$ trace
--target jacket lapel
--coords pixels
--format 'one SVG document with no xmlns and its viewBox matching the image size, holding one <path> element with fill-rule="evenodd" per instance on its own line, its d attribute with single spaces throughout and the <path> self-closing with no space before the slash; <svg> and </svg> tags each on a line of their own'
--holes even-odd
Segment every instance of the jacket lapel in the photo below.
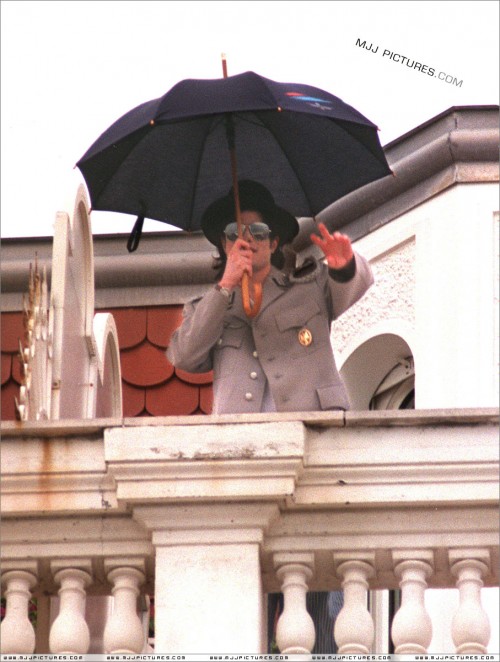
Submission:
<svg viewBox="0 0 500 662">
<path fill-rule="evenodd" d="M 263 289 L 262 303 L 258 317 L 270 304 L 283 295 L 288 288 L 288 283 L 284 274 L 274 267 L 272 267 L 269 275 L 265 282 Z"/>
</svg>

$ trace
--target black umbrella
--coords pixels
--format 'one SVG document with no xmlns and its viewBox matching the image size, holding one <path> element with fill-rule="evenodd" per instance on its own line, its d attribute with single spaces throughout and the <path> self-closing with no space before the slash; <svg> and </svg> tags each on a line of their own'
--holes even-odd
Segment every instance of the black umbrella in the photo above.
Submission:
<svg viewBox="0 0 500 662">
<path fill-rule="evenodd" d="M 142 104 L 121 117 L 102 134 L 77 163 L 87 183 L 92 209 L 138 215 L 138 219 L 129 243 L 129 250 L 135 250 L 145 217 L 162 221 L 188 231 L 198 230 L 203 212 L 214 200 L 225 195 L 234 179 L 234 164 L 228 156 L 228 141 L 238 165 L 238 178 L 259 181 L 270 190 L 277 204 L 297 216 L 314 216 L 330 204 L 350 192 L 391 172 L 378 138 L 376 126 L 357 111 L 332 94 L 308 85 L 274 82 L 251 71 L 242 74 L 216 79 L 189 79 L 181 81 L 162 97 Z"/>
</svg>

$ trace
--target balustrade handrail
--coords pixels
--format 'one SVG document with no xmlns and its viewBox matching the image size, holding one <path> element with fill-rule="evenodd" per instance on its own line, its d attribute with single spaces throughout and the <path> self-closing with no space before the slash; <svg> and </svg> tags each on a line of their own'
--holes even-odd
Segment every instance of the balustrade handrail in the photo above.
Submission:
<svg viewBox="0 0 500 662">
<path fill-rule="evenodd" d="M 282 651 L 308 651 L 311 646 L 310 624 L 295 628 L 305 617 L 299 592 L 345 590 L 345 607 L 335 632 L 342 653 L 367 652 L 374 629 L 363 604 L 368 590 L 401 588 L 404 601 L 395 624 L 394 639 L 400 654 L 424 651 L 429 641 L 428 618 L 422 605 L 426 588 L 458 587 L 461 603 L 452 627 L 458 651 L 487 652 L 488 620 L 481 608 L 481 586 L 498 586 L 498 410 L 492 409 L 309 413 L 155 419 L 114 419 L 28 423 L 2 422 L 2 582 L 11 605 L 16 605 L 3 630 L 24 632 L 24 643 L 18 652 L 28 651 L 34 640 L 26 621 L 14 622 L 33 596 L 64 594 L 64 609 L 52 632 L 54 650 L 72 652 L 76 641 L 85 642 L 84 596 L 120 594 L 120 610 L 109 623 L 105 639 L 113 652 L 138 652 L 142 628 L 134 613 L 135 595 L 157 593 L 157 617 L 166 619 L 170 601 L 162 602 L 162 592 L 172 582 L 163 574 L 181 550 L 187 559 L 199 547 L 205 550 L 241 549 L 256 574 L 248 577 L 249 586 L 261 586 L 264 592 L 284 591 L 291 603 L 278 633 Z M 354 615 L 365 623 L 356 641 L 350 636 Z M 415 622 L 420 623 L 418 640 L 412 640 Z M 156 637 L 158 651 L 168 644 Z M 230 577 L 234 567 L 226 565 L 224 572 Z"/>
</svg>

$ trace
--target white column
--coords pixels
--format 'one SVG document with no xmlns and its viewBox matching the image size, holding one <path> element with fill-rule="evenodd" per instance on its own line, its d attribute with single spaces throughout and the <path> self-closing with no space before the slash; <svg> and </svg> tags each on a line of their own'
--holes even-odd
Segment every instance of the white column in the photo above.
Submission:
<svg viewBox="0 0 500 662">
<path fill-rule="evenodd" d="M 155 653 L 180 653 L 207 654 L 225 651 L 259 654 L 266 650 L 266 642 L 263 637 L 263 594 L 260 564 L 260 548 L 263 538 L 263 530 L 279 511 L 275 505 L 248 503 L 214 503 L 201 505 L 187 504 L 152 506 L 139 506 L 134 509 L 134 517 L 153 531 L 152 539 L 156 549 L 155 600 Z"/>
<path fill-rule="evenodd" d="M 60 654 L 84 654 L 88 652 L 90 641 L 89 629 L 85 619 L 86 587 L 93 581 L 90 573 L 91 567 L 90 561 L 80 560 L 69 568 L 67 561 L 51 563 L 55 583 L 62 585 L 59 591 L 60 601 L 59 614 L 52 625 L 49 638 L 50 652 Z M 62 565 L 64 569 L 59 569 Z"/>
<path fill-rule="evenodd" d="M 313 574 L 314 554 L 276 553 L 273 558 L 277 576 L 281 583 L 284 600 L 284 609 L 278 621 L 276 637 L 280 652 L 286 654 L 306 654 L 312 651 L 315 641 L 315 629 L 313 620 L 307 610 L 306 605 L 306 600 L 308 588 L 308 582 Z"/>
<path fill-rule="evenodd" d="M 334 560 L 338 576 L 342 578 L 342 585 L 344 592 L 344 605 L 335 621 L 334 636 L 339 655 L 352 654 L 362 655 L 370 653 L 374 638 L 374 624 L 367 607 L 368 578 L 374 575 L 374 554 L 370 553 L 334 554 Z"/>
<path fill-rule="evenodd" d="M 137 601 L 140 591 L 138 587 L 144 583 L 145 577 L 143 560 L 131 560 L 128 564 L 126 559 L 118 559 L 116 560 L 105 560 L 105 569 L 109 571 L 107 575 L 109 581 L 113 586 L 112 592 L 114 599 L 114 603 L 112 613 L 106 625 L 104 633 L 104 647 L 106 653 L 121 654 L 137 654 L 142 652 L 144 647 L 144 633 L 142 623 L 137 612 Z"/>
<path fill-rule="evenodd" d="M 452 636 L 456 649 L 456 654 L 484 654 L 488 652 L 487 647 L 491 634 L 491 630 L 488 616 L 481 604 L 481 589 L 483 585 L 482 577 L 489 573 L 489 554 L 487 550 L 452 550 L 449 554 L 452 574 L 457 577 L 456 585 L 459 591 L 459 606 L 452 620 Z"/>
<path fill-rule="evenodd" d="M 2 574 L 1 583 L 6 586 L 5 594 L 6 602 L 6 615 L 1 624 L 0 649 L 1 654 L 32 654 L 35 649 L 35 631 L 28 617 L 29 601 L 31 597 L 30 589 L 37 583 L 36 574 L 23 570 L 11 570 Z"/>
<path fill-rule="evenodd" d="M 498 184 L 475 184 L 453 186 L 428 201 L 417 225 L 415 276 L 415 338 L 418 346 L 411 347 L 418 358 L 418 368 L 415 376 L 418 408 L 453 408 L 498 407 L 498 367 L 494 352 L 499 340 L 495 338 L 497 311 L 495 303 L 495 281 L 494 272 L 498 247 L 494 234 L 494 210 L 498 210 Z M 473 255 L 473 268 L 464 270 L 463 265 L 469 264 Z M 474 233 L 470 232 L 472 217 L 474 221 Z M 453 236 L 450 242 L 450 227 L 453 227 Z M 441 249 L 445 244 L 447 249 L 444 255 Z M 447 320 L 454 320 L 452 329 Z M 432 269 L 431 265 L 442 265 Z"/>
<path fill-rule="evenodd" d="M 395 566 L 395 573 L 399 580 L 402 593 L 402 603 L 394 618 L 391 633 L 396 655 L 426 654 L 432 638 L 432 623 L 430 617 L 425 608 L 425 591 L 427 587 L 427 579 L 432 573 L 433 554 L 429 551 L 419 550 L 405 551 L 393 552 L 393 559 Z"/>
</svg>

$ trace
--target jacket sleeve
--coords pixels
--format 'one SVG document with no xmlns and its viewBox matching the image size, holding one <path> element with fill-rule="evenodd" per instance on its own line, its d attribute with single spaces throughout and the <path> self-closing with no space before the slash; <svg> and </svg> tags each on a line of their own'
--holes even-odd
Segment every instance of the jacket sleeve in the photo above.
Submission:
<svg viewBox="0 0 500 662">
<path fill-rule="evenodd" d="M 206 372 L 212 369 L 212 349 L 222 334 L 224 317 L 228 304 L 227 297 L 212 287 L 203 297 L 187 303 L 183 311 L 183 321 L 181 325 L 172 335 L 170 344 L 167 350 L 167 358 L 175 366 L 192 373 Z"/>
<path fill-rule="evenodd" d="M 326 270 L 328 274 L 327 285 L 329 289 L 331 298 L 332 306 L 333 318 L 336 319 L 344 312 L 360 299 L 374 282 L 373 274 L 369 263 L 364 257 L 354 252 L 354 265 L 349 265 L 343 270 Z"/>
</svg>

